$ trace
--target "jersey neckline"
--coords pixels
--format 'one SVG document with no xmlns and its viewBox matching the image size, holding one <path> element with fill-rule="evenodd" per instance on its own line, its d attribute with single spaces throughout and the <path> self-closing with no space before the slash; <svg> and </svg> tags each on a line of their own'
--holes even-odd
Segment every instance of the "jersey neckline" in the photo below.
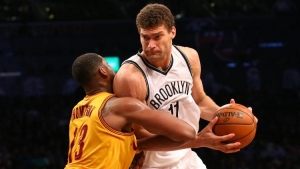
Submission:
<svg viewBox="0 0 300 169">
<path fill-rule="evenodd" d="M 155 67 L 152 65 L 141 55 L 142 49 L 139 49 L 139 50 L 137 54 L 141 59 L 146 66 L 151 69 L 155 71 L 164 75 L 167 75 L 171 68 L 172 68 L 173 64 L 173 56 L 171 53 L 171 59 L 168 67 L 165 71 L 157 68 L 158 67 Z"/>
</svg>

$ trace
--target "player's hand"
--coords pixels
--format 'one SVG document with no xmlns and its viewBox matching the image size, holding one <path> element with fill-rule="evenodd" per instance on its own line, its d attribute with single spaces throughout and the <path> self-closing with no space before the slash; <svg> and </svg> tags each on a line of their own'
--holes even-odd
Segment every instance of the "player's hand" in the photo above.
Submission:
<svg viewBox="0 0 300 169">
<path fill-rule="evenodd" d="M 235 134 L 233 133 L 226 135 L 222 136 L 218 136 L 213 133 L 212 129 L 218 119 L 218 117 L 215 117 L 214 119 L 210 121 L 210 122 L 202 131 L 197 134 L 195 141 L 195 147 L 206 147 L 212 149 L 221 151 L 225 153 L 234 153 L 239 151 L 241 150 L 237 147 L 241 145 L 240 142 L 230 143 L 225 143 L 223 142 L 235 136 Z"/>
<path fill-rule="evenodd" d="M 230 104 L 235 104 L 235 100 L 233 99 L 231 99 L 230 102 Z M 257 124 L 258 120 L 256 117 L 257 116 L 254 116 L 256 124 Z M 252 107 L 248 107 L 248 108 L 253 114 L 252 110 Z"/>
<path fill-rule="evenodd" d="M 136 153 L 130 167 L 130 169 L 141 169 L 145 158 L 144 152 L 142 151 L 140 151 Z"/>
</svg>

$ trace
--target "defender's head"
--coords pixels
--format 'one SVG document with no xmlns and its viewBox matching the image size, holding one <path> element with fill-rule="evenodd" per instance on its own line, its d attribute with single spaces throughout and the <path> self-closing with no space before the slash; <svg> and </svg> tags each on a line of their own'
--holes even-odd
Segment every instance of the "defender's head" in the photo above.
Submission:
<svg viewBox="0 0 300 169">
<path fill-rule="evenodd" d="M 97 54 L 93 53 L 86 53 L 76 58 L 72 66 L 72 75 L 75 80 L 83 87 L 87 94 L 89 94 L 95 91 L 100 90 L 104 90 L 108 92 L 112 92 L 112 84 L 115 73 L 111 67 L 107 63 L 105 59 L 101 56 Z"/>
</svg>

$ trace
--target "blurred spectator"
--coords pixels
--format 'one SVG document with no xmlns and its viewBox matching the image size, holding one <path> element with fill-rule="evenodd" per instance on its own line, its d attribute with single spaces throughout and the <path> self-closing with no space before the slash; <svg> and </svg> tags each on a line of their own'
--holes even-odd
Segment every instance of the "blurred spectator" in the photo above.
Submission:
<svg viewBox="0 0 300 169">
<path fill-rule="evenodd" d="M 298 70 L 294 68 L 286 68 L 288 69 L 284 70 L 283 75 L 283 87 L 284 89 L 288 89 L 292 90 L 299 89 L 300 87 L 300 74 Z"/>
<path fill-rule="evenodd" d="M 180 0 L 167 1 L 165 0 L 138 0 L 129 0 L 125 1 L 115 0 L 107 0 L 97 1 L 93 0 L 89 1 L 73 0 L 71 4 L 69 1 L 34 0 L 22 1 L 12 0 L 0 2 L 1 6 L 0 11 L 0 22 L 22 22 L 51 21 L 74 20 L 108 20 L 131 19 L 135 18 L 136 15 L 142 6 L 148 3 L 158 2 L 159 3 L 163 3 L 170 7 L 177 19 L 185 18 L 206 17 L 216 17 L 220 16 L 222 17 L 227 16 L 231 17 L 242 16 L 263 16 L 270 15 L 270 5 L 276 13 L 288 13 L 296 9 L 294 4 L 288 0 L 277 0 L 273 5 L 271 1 L 242 0 L 244 1 L 223 0 L 209 1 L 188 0 L 190 1 Z"/>
<path fill-rule="evenodd" d="M 70 79 L 67 79 L 63 85 L 62 91 L 62 95 L 66 95 L 75 93 L 78 87 L 80 87 L 78 83 L 72 78 L 68 78 Z"/>
<path fill-rule="evenodd" d="M 297 10 L 298 10 L 296 5 L 290 0 L 276 0 L 273 5 L 272 8 L 274 12 L 277 16 L 290 16 L 296 14 Z"/>
<path fill-rule="evenodd" d="M 259 69 L 255 67 L 252 67 L 247 70 L 246 78 L 247 84 L 247 89 L 249 92 L 254 91 L 259 91 L 261 88 L 261 77 Z"/>
<path fill-rule="evenodd" d="M 24 94 L 24 95 L 28 97 L 37 96 L 42 96 L 45 92 L 45 88 L 43 79 L 39 77 L 28 77 L 24 82 L 23 86 Z"/>
<path fill-rule="evenodd" d="M 0 86 L 0 96 L 5 96 L 6 94 L 6 93 Z"/>
<path fill-rule="evenodd" d="M 233 89 L 232 89 L 229 87 L 216 82 L 215 79 L 214 74 L 212 72 L 208 72 L 210 73 L 205 74 L 203 80 L 203 85 L 207 94 L 210 96 L 216 97 L 220 92 L 222 89 L 222 91 L 226 91 L 228 93 L 233 93 Z"/>
</svg>

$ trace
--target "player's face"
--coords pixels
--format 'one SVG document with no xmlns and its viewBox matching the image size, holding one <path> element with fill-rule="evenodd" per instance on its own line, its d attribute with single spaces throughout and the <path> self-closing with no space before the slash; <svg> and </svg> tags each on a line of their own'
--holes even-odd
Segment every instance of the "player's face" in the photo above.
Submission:
<svg viewBox="0 0 300 169">
<path fill-rule="evenodd" d="M 111 87 L 110 92 L 113 92 L 113 88 L 112 90 L 113 84 L 112 86 L 115 75 L 115 73 L 112 68 L 106 61 L 107 60 L 103 59 L 103 64 L 106 68 L 107 73 L 108 77 L 108 79 L 107 79 L 109 84 L 111 84 L 109 86 Z"/>
<path fill-rule="evenodd" d="M 160 61 L 165 59 L 171 55 L 172 44 L 172 40 L 175 36 L 176 32 L 176 30 L 174 26 L 170 31 L 166 30 L 168 29 L 163 25 L 149 29 L 146 29 L 140 28 L 140 39 L 143 51 L 144 56 L 149 62 L 154 61 Z"/>
<path fill-rule="evenodd" d="M 111 66 L 107 63 L 105 59 L 103 59 L 103 63 L 107 69 L 107 72 L 109 76 L 113 79 L 115 75 L 115 73 Z"/>
</svg>

